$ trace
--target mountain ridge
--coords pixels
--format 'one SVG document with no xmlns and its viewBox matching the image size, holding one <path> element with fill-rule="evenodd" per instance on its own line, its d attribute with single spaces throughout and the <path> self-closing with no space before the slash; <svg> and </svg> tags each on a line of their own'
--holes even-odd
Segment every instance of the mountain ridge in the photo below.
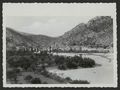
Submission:
<svg viewBox="0 0 120 90">
<path fill-rule="evenodd" d="M 61 47 L 64 48 L 67 46 L 88 46 L 97 47 L 101 46 L 104 47 L 109 47 L 113 42 L 113 19 L 109 16 L 98 16 L 90 20 L 86 23 L 81 23 L 72 28 L 70 31 L 66 32 L 62 35 L 58 37 L 51 37 L 43 35 L 39 35 L 29 34 L 22 32 L 18 32 L 14 30 L 7 27 L 6 30 L 7 35 L 6 35 L 7 42 L 7 46 L 9 49 L 10 45 L 14 47 L 21 44 L 22 42 L 24 46 L 29 47 L 48 48 L 46 47 L 61 48 Z M 11 42 L 10 43 L 10 38 L 13 41 Z"/>
</svg>

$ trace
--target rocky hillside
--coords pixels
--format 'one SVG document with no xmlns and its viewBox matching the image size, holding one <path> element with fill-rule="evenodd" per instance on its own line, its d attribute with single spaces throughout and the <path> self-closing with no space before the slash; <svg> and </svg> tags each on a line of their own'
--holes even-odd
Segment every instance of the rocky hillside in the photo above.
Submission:
<svg viewBox="0 0 120 90">
<path fill-rule="evenodd" d="M 8 50 L 9 48 L 21 45 L 23 45 L 27 47 L 40 47 L 38 48 L 48 47 L 50 46 L 60 48 L 58 47 L 71 46 L 90 46 L 94 47 L 99 46 L 108 46 L 112 45 L 113 41 L 113 19 L 111 17 L 107 16 L 99 16 L 101 17 L 96 17 L 88 21 L 88 23 L 81 23 L 78 25 L 74 27 L 74 28 L 67 32 L 63 35 L 59 37 L 53 38 L 48 36 L 42 35 L 35 35 L 19 32 L 16 31 L 12 29 L 8 28 L 6 28 L 6 34 L 7 46 Z"/>
<path fill-rule="evenodd" d="M 60 37 L 59 38 L 55 43 L 58 47 L 60 47 L 64 45 L 70 46 L 74 46 L 76 45 L 81 46 L 79 45 L 88 46 L 108 46 L 112 44 L 113 40 L 113 21 L 111 17 L 107 16 L 103 16 L 99 17 L 96 17 L 87 22 L 86 24 L 82 23 L 78 25 L 71 30 L 67 32 L 63 35 Z"/>
</svg>

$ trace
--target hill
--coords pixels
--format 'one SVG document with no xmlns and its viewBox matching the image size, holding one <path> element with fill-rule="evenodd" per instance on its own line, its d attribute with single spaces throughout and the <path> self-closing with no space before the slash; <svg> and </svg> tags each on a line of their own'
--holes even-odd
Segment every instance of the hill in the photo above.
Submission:
<svg viewBox="0 0 120 90">
<path fill-rule="evenodd" d="M 60 47 L 64 45 L 67 46 L 84 46 L 99 47 L 99 46 L 103 47 L 101 46 L 105 47 L 103 46 L 107 47 L 107 46 L 109 47 L 113 42 L 113 21 L 111 17 L 107 16 L 103 16 L 99 17 L 96 17 L 88 21 L 88 23 L 84 24 L 85 23 L 81 23 L 75 27 L 71 30 L 67 32 L 63 35 L 60 37 L 59 38 L 56 42 L 53 42 L 57 45 L 56 46 Z"/>
<path fill-rule="evenodd" d="M 53 48 L 63 48 L 75 46 L 81 46 L 98 47 L 108 47 L 112 45 L 113 43 L 113 19 L 111 17 L 107 16 L 99 16 L 101 17 L 96 17 L 90 20 L 86 23 L 81 23 L 79 24 L 69 31 L 60 36 L 55 38 L 43 35 L 37 35 L 29 34 L 21 32 L 16 31 L 10 28 L 6 28 L 6 35 L 7 45 L 7 49 L 21 45 L 25 46 L 26 47 L 31 47 L 46 48 L 51 46 Z"/>
<path fill-rule="evenodd" d="M 34 35 L 26 33 L 16 31 L 12 29 L 7 27 L 6 30 L 6 46 L 7 50 L 11 49 L 17 46 L 33 47 L 44 48 L 42 47 L 47 47 L 50 43 L 48 42 L 54 41 L 55 38 L 50 37 L 43 35 Z"/>
</svg>

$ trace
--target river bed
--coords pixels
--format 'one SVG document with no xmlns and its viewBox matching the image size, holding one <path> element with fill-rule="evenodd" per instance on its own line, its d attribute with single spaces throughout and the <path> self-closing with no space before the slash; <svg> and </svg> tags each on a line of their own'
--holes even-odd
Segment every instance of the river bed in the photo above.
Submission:
<svg viewBox="0 0 120 90">
<path fill-rule="evenodd" d="M 64 78 L 69 77 L 74 80 L 86 80 L 90 82 L 92 84 L 112 84 L 114 79 L 114 77 L 113 79 L 114 75 L 113 70 L 114 72 L 113 65 L 113 54 L 109 53 L 109 54 L 100 53 L 99 55 L 99 53 L 95 54 L 83 54 L 82 52 L 82 57 L 88 57 L 94 60 L 96 60 L 94 61 L 98 64 L 100 64 L 100 66 L 97 66 L 93 68 L 81 68 L 69 70 L 60 70 L 56 68 L 58 67 L 51 67 L 47 68 L 48 71 L 52 73 L 55 73 L 60 76 Z M 57 55 L 73 56 L 81 54 L 79 53 L 80 54 L 70 53 L 57 53 Z"/>
</svg>

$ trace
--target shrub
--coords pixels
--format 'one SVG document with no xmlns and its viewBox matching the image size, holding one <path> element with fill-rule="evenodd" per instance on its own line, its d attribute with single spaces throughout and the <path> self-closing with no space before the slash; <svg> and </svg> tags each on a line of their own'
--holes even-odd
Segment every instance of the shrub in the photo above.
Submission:
<svg viewBox="0 0 120 90">
<path fill-rule="evenodd" d="M 7 71 L 6 75 L 7 73 L 6 77 L 7 75 L 7 79 L 12 80 L 16 83 L 17 83 L 17 76 L 20 72 L 20 70 L 18 69 L 14 69 L 10 71 Z"/>
<path fill-rule="evenodd" d="M 77 69 L 78 67 L 77 63 L 73 62 L 75 61 L 71 61 L 67 63 L 67 67 L 70 69 Z"/>
<path fill-rule="evenodd" d="M 91 84 L 86 80 L 72 80 L 74 81 L 70 82 L 72 84 Z"/>
<path fill-rule="evenodd" d="M 19 56 L 13 55 L 15 56 L 10 56 L 7 60 L 7 64 L 8 62 L 9 66 L 14 68 L 19 67 L 20 63 L 18 63 L 18 62 L 20 58 L 20 56 Z"/>
<path fill-rule="evenodd" d="M 41 84 L 41 80 L 38 78 L 33 78 L 31 81 L 32 84 Z"/>
<path fill-rule="evenodd" d="M 95 65 L 95 61 L 89 58 L 84 58 L 83 63 L 82 61 L 79 65 L 82 67 L 86 67 L 85 68 L 89 67 L 93 67 Z"/>
<path fill-rule="evenodd" d="M 7 79 L 14 79 L 16 77 L 16 73 L 12 70 L 13 71 L 7 71 L 6 75 L 7 73 Z"/>
<path fill-rule="evenodd" d="M 61 65 L 60 65 L 57 67 L 61 70 L 66 70 L 67 68 L 65 64 Z"/>
<path fill-rule="evenodd" d="M 49 84 L 47 82 L 43 82 L 43 84 Z"/>
<path fill-rule="evenodd" d="M 80 66 L 81 67 L 88 68 L 89 67 L 93 67 L 95 65 L 95 61 L 89 58 L 83 58 L 78 56 L 70 57 L 57 56 L 56 62 L 58 66 L 58 69 L 62 70 L 66 70 L 67 68 L 70 69 L 76 69 Z M 64 59 L 63 60 L 63 58 L 64 58 Z"/>
<path fill-rule="evenodd" d="M 33 79 L 34 78 L 30 75 L 29 75 L 24 78 L 24 79 L 29 82 L 29 81 Z"/>
<path fill-rule="evenodd" d="M 64 78 L 68 81 L 72 81 L 73 80 L 69 77 Z"/>
<path fill-rule="evenodd" d="M 55 58 L 55 63 L 58 65 L 64 64 L 66 58 L 63 56 L 59 56 L 57 55 L 53 58 Z"/>
<path fill-rule="evenodd" d="M 7 61 L 10 66 L 11 67 L 15 68 L 20 67 L 24 69 L 25 70 L 27 70 L 32 64 L 34 60 L 29 57 L 31 56 L 11 56 Z"/>
</svg>

